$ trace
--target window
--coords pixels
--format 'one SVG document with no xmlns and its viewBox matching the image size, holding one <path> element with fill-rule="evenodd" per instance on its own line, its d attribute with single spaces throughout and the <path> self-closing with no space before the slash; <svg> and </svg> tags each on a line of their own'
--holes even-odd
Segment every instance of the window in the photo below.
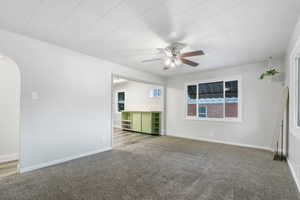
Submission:
<svg viewBox="0 0 300 200">
<path fill-rule="evenodd" d="M 238 81 L 236 80 L 234 81 L 229 81 L 225 82 L 225 118 L 234 118 L 238 117 Z"/>
<path fill-rule="evenodd" d="M 223 83 L 221 80 L 220 82 L 202 83 L 198 84 L 198 107 L 206 106 L 208 115 L 204 117 L 213 118 L 223 118 L 224 112 L 223 106 L 224 96 L 224 88 Z M 200 114 L 199 117 L 201 117 Z"/>
<path fill-rule="evenodd" d="M 230 119 L 234 120 L 238 120 L 240 116 L 240 108 L 239 104 L 240 100 L 239 93 L 239 85 L 240 81 L 238 79 L 228 80 L 213 81 L 203 82 L 188 84 L 186 88 L 187 98 L 187 113 L 186 111 L 187 118 L 198 119 L 209 119 L 226 120 Z"/>
<path fill-rule="evenodd" d="M 199 112 L 199 117 L 207 117 L 207 106 L 199 106 L 198 110 L 199 110 L 198 114 Z"/>
<path fill-rule="evenodd" d="M 152 98 L 156 97 L 160 97 L 161 95 L 161 89 L 160 88 L 156 88 L 154 90 L 153 88 L 150 92 L 150 95 L 148 95 Z"/>
<path fill-rule="evenodd" d="M 197 86 L 195 85 L 189 85 L 191 86 L 187 86 L 187 93 L 188 97 L 187 102 L 188 100 L 187 105 L 187 115 L 190 116 L 196 116 L 197 112 L 196 113 L 197 106 L 195 105 L 197 105 L 196 101 L 197 97 Z"/>
<path fill-rule="evenodd" d="M 124 111 L 125 107 L 125 92 L 118 92 L 117 95 L 117 111 L 120 112 Z"/>
</svg>

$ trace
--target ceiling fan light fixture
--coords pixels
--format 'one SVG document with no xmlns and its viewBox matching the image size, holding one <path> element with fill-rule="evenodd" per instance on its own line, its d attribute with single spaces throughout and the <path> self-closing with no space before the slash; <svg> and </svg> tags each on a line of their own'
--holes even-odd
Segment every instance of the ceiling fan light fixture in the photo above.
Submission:
<svg viewBox="0 0 300 200">
<path fill-rule="evenodd" d="M 181 59 L 176 59 L 175 64 L 176 62 L 176 66 L 180 66 L 182 63 Z"/>
<path fill-rule="evenodd" d="M 168 66 L 171 64 L 171 59 L 169 58 L 168 57 L 165 61 L 165 65 Z"/>
<path fill-rule="evenodd" d="M 166 56 L 168 57 L 172 57 L 173 55 L 170 49 L 166 49 L 165 52 Z"/>
<path fill-rule="evenodd" d="M 181 51 L 186 45 L 186 44 L 175 42 L 164 48 L 157 48 L 157 49 L 161 55 L 161 58 L 159 58 L 141 61 L 144 62 L 148 62 L 160 60 L 163 61 L 164 65 L 165 65 L 163 69 L 166 70 L 178 67 L 182 65 L 185 65 L 193 67 L 196 67 L 200 64 L 198 63 L 188 59 L 189 57 L 200 56 L 205 55 L 203 51 L 201 50 L 193 51 L 189 52 L 181 53 Z"/>
<path fill-rule="evenodd" d="M 176 66 L 175 62 L 171 62 L 170 66 L 171 68 L 175 68 Z"/>
<path fill-rule="evenodd" d="M 171 59 L 171 61 L 169 65 L 171 68 L 175 68 L 177 66 L 176 59 L 172 58 L 174 59 Z"/>
</svg>

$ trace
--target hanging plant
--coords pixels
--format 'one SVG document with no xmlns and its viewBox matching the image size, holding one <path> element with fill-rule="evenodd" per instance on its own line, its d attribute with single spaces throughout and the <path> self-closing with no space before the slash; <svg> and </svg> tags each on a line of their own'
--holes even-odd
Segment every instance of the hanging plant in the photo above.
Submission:
<svg viewBox="0 0 300 200">
<path fill-rule="evenodd" d="M 270 69 L 272 70 L 267 70 L 267 71 L 261 74 L 259 78 L 262 80 L 266 77 L 269 76 L 275 76 L 276 74 L 280 74 L 278 73 L 280 72 L 275 69 Z"/>
<path fill-rule="evenodd" d="M 268 61 L 267 70 L 268 71 L 266 71 L 260 75 L 259 79 L 263 80 L 265 77 L 271 77 L 276 75 L 279 74 L 279 71 L 274 68 L 274 66 L 272 66 L 271 59 L 272 61 L 272 57 L 269 57 Z"/>
</svg>

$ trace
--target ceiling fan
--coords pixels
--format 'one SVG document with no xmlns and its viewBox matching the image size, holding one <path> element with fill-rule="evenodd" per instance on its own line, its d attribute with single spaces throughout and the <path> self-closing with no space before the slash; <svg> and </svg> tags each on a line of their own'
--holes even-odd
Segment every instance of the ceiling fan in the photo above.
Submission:
<svg viewBox="0 0 300 200">
<path fill-rule="evenodd" d="M 152 62 L 161 60 L 164 61 L 165 66 L 164 67 L 163 69 L 166 70 L 174 68 L 180 66 L 181 64 L 185 64 L 193 67 L 197 67 L 199 64 L 199 63 L 186 59 L 186 57 L 199 56 L 204 55 L 204 52 L 201 50 L 189 52 L 181 53 L 181 51 L 185 46 L 186 48 L 186 44 L 185 44 L 177 42 L 175 43 L 173 43 L 165 48 L 158 48 L 159 53 L 163 54 L 163 56 L 159 58 L 156 58 L 142 61 L 143 63 L 148 62 Z"/>
</svg>

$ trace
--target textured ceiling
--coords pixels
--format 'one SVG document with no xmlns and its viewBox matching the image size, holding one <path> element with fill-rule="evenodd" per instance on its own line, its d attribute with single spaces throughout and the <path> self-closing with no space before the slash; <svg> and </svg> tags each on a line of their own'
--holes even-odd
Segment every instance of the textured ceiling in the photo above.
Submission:
<svg viewBox="0 0 300 200">
<path fill-rule="evenodd" d="M 130 67 L 166 76 L 220 67 L 229 66 L 264 60 L 269 56 L 278 57 L 284 56 L 285 50 L 297 19 L 300 13 L 300 0 L 294 0 L 108 0 L 0 0 L 0 27 L 15 32 L 50 42 L 68 48 Z M 162 71 L 163 63 L 159 61 L 151 63 L 141 63 L 141 60 L 156 57 L 157 52 L 156 48 L 165 47 L 169 42 L 180 41 L 189 45 L 184 51 L 202 49 L 207 55 L 200 57 L 194 57 L 193 60 L 201 63 L 197 69 L 185 66 L 169 71 Z"/>
</svg>

